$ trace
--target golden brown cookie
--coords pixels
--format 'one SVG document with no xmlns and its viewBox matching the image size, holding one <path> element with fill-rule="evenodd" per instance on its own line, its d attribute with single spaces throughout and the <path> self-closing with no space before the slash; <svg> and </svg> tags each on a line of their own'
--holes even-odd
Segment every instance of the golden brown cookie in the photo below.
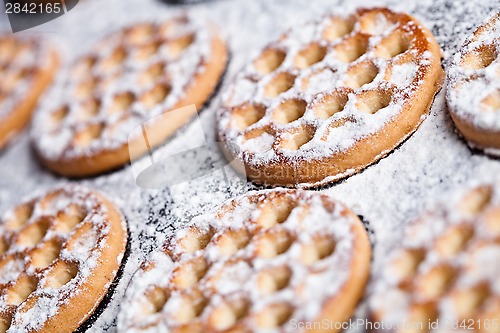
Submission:
<svg viewBox="0 0 500 333">
<path fill-rule="evenodd" d="M 373 319 L 390 327 L 398 327 L 398 330 L 380 330 L 395 332 L 430 332 L 429 323 L 434 323 L 439 332 L 500 332 L 500 207 L 500 188 L 495 185 L 483 185 L 464 191 L 436 209 L 426 214 L 408 229 L 404 238 L 396 245 L 375 281 L 375 291 L 370 300 L 370 306 Z"/>
<path fill-rule="evenodd" d="M 42 40 L 31 38 L 15 37 L 11 35 L 1 35 L 0 41 L 0 149 L 6 146 L 12 138 L 28 124 L 39 97 L 51 83 L 57 69 L 59 61 L 56 53 L 44 44 Z"/>
<path fill-rule="evenodd" d="M 253 192 L 229 201 L 214 213 L 197 217 L 176 232 L 167 242 L 163 251 L 157 251 L 139 269 L 128 288 L 118 319 L 118 332 L 278 332 L 300 331 L 297 327 L 311 321 L 329 320 L 333 323 L 342 323 L 350 317 L 363 292 L 369 274 L 371 249 L 366 232 L 359 218 L 347 207 L 327 196 L 314 192 L 281 190 Z"/>
<path fill-rule="evenodd" d="M 129 162 L 129 144 L 141 150 L 133 153 L 139 155 L 161 144 L 177 130 L 188 122 L 194 115 L 189 112 L 170 112 L 185 106 L 195 105 L 199 110 L 213 93 L 225 68 L 227 57 L 227 49 L 215 28 L 206 22 L 186 17 L 180 17 L 156 24 L 148 23 L 140 24 L 124 29 L 106 38 L 74 65 L 68 79 L 66 97 L 63 103 L 55 109 L 47 108 L 37 113 L 32 134 L 34 147 L 42 163 L 51 170 L 64 176 L 81 177 L 99 174 L 119 167 Z M 142 131 L 133 131 L 142 126 Z M 147 145 L 142 144 L 146 139 Z"/>
<path fill-rule="evenodd" d="M 346 17 L 332 16 L 294 28 L 266 47 L 256 59 L 245 68 L 226 92 L 223 105 L 219 114 L 219 137 L 226 145 L 228 155 L 241 161 L 245 165 L 247 177 L 256 182 L 275 185 L 296 186 L 312 186 L 334 181 L 352 175 L 385 156 L 415 131 L 430 109 L 434 96 L 439 89 L 444 75 L 441 66 L 441 51 L 431 32 L 425 28 L 414 18 L 404 13 L 397 13 L 387 9 L 361 9 Z"/>
<path fill-rule="evenodd" d="M 80 187 L 68 186 L 23 203 L 4 214 L 0 222 L 0 332 L 39 332 L 62 333 L 73 332 L 91 315 L 106 294 L 119 269 L 125 250 L 127 239 L 127 232 L 124 218 L 110 202 L 99 194 Z"/>
<path fill-rule="evenodd" d="M 448 73 L 447 100 L 452 118 L 460 132 L 473 148 L 483 149 L 487 153 L 494 155 L 500 155 L 500 12 L 498 12 L 477 28 L 471 36 L 467 38 L 464 44 L 456 55 Z"/>
</svg>

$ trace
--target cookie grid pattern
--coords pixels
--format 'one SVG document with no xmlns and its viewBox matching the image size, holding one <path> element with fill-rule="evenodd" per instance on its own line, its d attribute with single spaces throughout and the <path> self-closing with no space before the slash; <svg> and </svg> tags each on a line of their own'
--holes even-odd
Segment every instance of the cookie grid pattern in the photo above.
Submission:
<svg viewBox="0 0 500 333">
<path fill-rule="evenodd" d="M 259 182 L 289 185 L 296 183 L 320 183 L 345 177 L 378 160 L 417 128 L 441 82 L 440 51 L 431 34 L 410 16 L 384 9 L 360 10 L 348 17 L 334 16 L 293 29 L 271 44 L 247 67 L 225 94 L 225 106 L 220 113 L 220 138 L 226 143 L 230 154 L 244 160 L 250 178 Z M 418 114 L 411 123 L 393 123 L 397 116 L 410 113 Z M 389 143 L 380 144 L 383 135 L 390 136 Z M 368 159 L 358 158 L 356 154 L 369 154 Z M 409 127 L 403 131 L 389 127 Z M 398 133 L 393 139 L 391 131 Z"/>
<path fill-rule="evenodd" d="M 127 232 L 123 219 L 115 220 L 118 214 L 110 204 L 98 195 L 78 187 L 54 191 L 18 206 L 4 215 L 0 222 L 0 332 L 63 332 L 75 330 L 91 314 L 102 298 L 117 271 L 124 253 L 126 238 L 119 238 Z M 103 276 L 105 283 L 95 276 Z"/>
<path fill-rule="evenodd" d="M 465 42 L 460 51 L 456 54 L 448 75 L 448 80 L 447 98 L 453 118 L 459 129 L 472 146 L 480 148 L 491 148 L 487 151 L 497 155 L 500 154 L 500 117 L 498 112 L 500 108 L 500 11 L 475 30 L 475 31 Z"/>
<path fill-rule="evenodd" d="M 347 320 L 363 291 L 369 268 L 370 248 L 365 231 L 357 216 L 341 204 L 325 196 L 313 193 L 278 190 L 257 192 L 236 199 L 223 206 L 216 214 L 198 217 L 182 229 L 167 244 L 164 252 L 155 253 L 151 260 L 142 266 L 134 277 L 128 289 L 125 303 L 119 316 L 119 330 L 133 332 L 168 330 L 172 332 L 216 332 L 291 331 L 290 319 L 332 318 L 335 322 Z"/>
<path fill-rule="evenodd" d="M 168 111 L 194 104 L 200 108 L 213 91 L 224 69 L 226 56 L 224 47 L 213 26 L 206 22 L 185 17 L 179 17 L 158 24 L 148 23 L 140 24 L 126 28 L 104 39 L 90 52 L 76 62 L 66 82 L 65 96 L 56 100 L 58 105 L 52 105 L 48 102 L 45 108 L 36 114 L 32 135 L 34 144 L 41 159 L 48 167 L 63 175 L 79 176 L 99 173 L 127 163 L 129 159 L 128 145 L 129 139 L 146 140 L 143 136 L 147 136 L 152 147 L 159 145 L 170 135 L 190 119 L 193 114 L 177 116 L 173 119 L 168 119 L 168 123 L 158 117 Z M 144 126 L 145 133 L 134 132 L 139 126 Z M 90 159 L 96 160 L 83 167 Z M 66 167 L 60 166 L 63 162 L 67 163 Z M 133 133 L 138 137 L 130 137 Z"/>
<path fill-rule="evenodd" d="M 7 144 L 10 138 L 18 131 L 29 121 L 32 110 L 39 96 L 51 80 L 57 62 L 56 57 L 50 50 L 39 41 L 32 38 L 15 38 L 12 36 L 4 35 L 0 37 L 0 76 L 3 80 L 0 80 L 0 148 Z"/>
<path fill-rule="evenodd" d="M 385 270 L 376 282 L 375 293 L 370 301 L 372 313 L 376 320 L 383 321 L 389 325 L 400 324 L 401 332 L 422 332 L 418 328 L 420 324 L 426 332 L 429 322 L 434 322 L 439 319 L 440 331 L 460 331 L 463 322 L 472 329 L 483 332 L 500 332 L 500 326 L 492 320 L 500 318 L 500 289 L 498 263 L 500 259 L 500 193 L 498 187 L 490 185 L 483 185 L 461 193 L 449 206 L 443 206 L 425 215 L 409 229 L 398 249 L 390 257 Z M 453 327 L 453 323 L 458 323 L 457 327 Z"/>
</svg>

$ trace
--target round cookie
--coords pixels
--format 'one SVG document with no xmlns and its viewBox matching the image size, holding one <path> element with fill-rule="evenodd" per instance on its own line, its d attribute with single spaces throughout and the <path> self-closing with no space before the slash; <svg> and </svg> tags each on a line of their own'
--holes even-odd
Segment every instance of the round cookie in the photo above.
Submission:
<svg viewBox="0 0 500 333">
<path fill-rule="evenodd" d="M 135 148 L 134 155 L 142 155 L 161 144 L 177 130 L 188 122 L 193 116 L 193 112 L 171 111 L 193 104 L 199 110 L 213 93 L 224 71 L 227 59 L 227 49 L 215 28 L 203 20 L 179 17 L 160 23 L 144 23 L 126 28 L 107 37 L 86 55 L 81 57 L 71 69 L 63 102 L 57 108 L 46 108 L 36 113 L 32 134 L 33 144 L 41 162 L 49 169 L 64 176 L 81 177 L 96 175 L 116 168 L 130 162 L 129 147 Z M 133 131 L 141 127 L 143 131 Z"/>
<path fill-rule="evenodd" d="M 451 116 L 456 126 L 471 147 L 481 149 L 490 154 L 500 156 L 500 16 L 499 11 L 475 30 L 472 35 L 468 37 L 459 51 L 455 56 L 448 74 L 447 95 L 447 100 Z"/>
<path fill-rule="evenodd" d="M 283 332 L 300 331 L 294 326 L 314 321 L 330 320 L 333 326 L 350 318 L 358 301 L 361 297 L 369 274 L 371 249 L 363 224 L 350 209 L 330 197 L 312 192 L 279 189 L 253 192 L 229 201 L 214 213 L 197 217 L 179 230 L 166 242 L 163 251 L 158 251 L 136 272 L 128 288 L 118 319 L 119 332 Z"/>
<path fill-rule="evenodd" d="M 500 188 L 495 185 L 483 185 L 461 192 L 436 209 L 426 214 L 409 228 L 404 236 L 383 264 L 383 269 L 375 278 L 374 294 L 369 298 L 371 314 L 374 320 L 385 324 L 386 332 L 429 332 L 429 323 L 436 323 L 435 332 L 500 332 L 500 282 L 498 278 L 500 273 Z M 400 327 L 396 330 L 390 330 L 389 327 Z"/>
<path fill-rule="evenodd" d="M 332 16 L 294 28 L 266 47 L 257 58 L 244 69 L 227 91 L 219 115 L 219 137 L 225 144 L 229 156 L 239 159 L 245 166 L 247 177 L 258 183 L 291 186 L 314 186 L 338 180 L 358 172 L 386 155 L 415 131 L 428 112 L 434 97 L 441 85 L 444 74 L 441 67 L 441 51 L 432 34 L 413 17 L 386 9 L 361 9 L 346 17 Z"/>
<path fill-rule="evenodd" d="M 31 116 L 40 96 L 51 83 L 57 69 L 59 61 L 56 53 L 44 44 L 43 40 L 33 38 L 19 37 L 11 35 L 0 35 L 0 42 L 0 149 L 6 146 L 13 138 L 19 132 L 29 123 Z"/>
<path fill-rule="evenodd" d="M 118 271 L 124 254 L 127 240 L 127 231 L 124 218 L 110 202 L 99 194 L 78 186 L 66 186 L 21 204 L 3 215 L 0 221 L 0 332 L 36 332 L 65 333 L 74 331 L 91 315 L 106 294 Z"/>
</svg>

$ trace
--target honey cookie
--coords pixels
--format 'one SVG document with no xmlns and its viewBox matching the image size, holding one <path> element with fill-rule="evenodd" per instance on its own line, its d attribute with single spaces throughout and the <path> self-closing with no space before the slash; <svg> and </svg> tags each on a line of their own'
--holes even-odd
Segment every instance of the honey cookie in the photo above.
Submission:
<svg viewBox="0 0 500 333">
<path fill-rule="evenodd" d="M 435 331 L 446 332 L 500 332 L 500 282 L 498 278 L 500 273 L 500 188 L 492 185 L 482 185 L 461 193 L 448 204 L 444 205 L 425 215 L 407 230 L 406 235 L 397 246 L 384 265 L 384 269 L 375 282 L 375 291 L 370 300 L 371 313 L 375 320 L 385 323 L 386 331 L 397 332 L 426 332 L 433 331 L 429 325 L 435 323 Z M 390 331 L 390 327 L 399 329 Z"/>
<path fill-rule="evenodd" d="M 176 232 L 166 243 L 163 252 L 157 251 L 135 274 L 127 290 L 125 300 L 118 318 L 118 332 L 282 332 L 299 331 L 294 325 L 314 321 L 329 320 L 333 323 L 342 323 L 350 317 L 363 292 L 369 273 L 371 248 L 363 224 L 350 209 L 329 197 L 318 193 L 289 190 L 270 190 L 251 193 L 229 201 L 213 214 L 199 216 Z"/>
<path fill-rule="evenodd" d="M 1 35 L 0 41 L 0 149 L 6 146 L 15 135 L 29 123 L 31 116 L 40 96 L 51 83 L 58 66 L 59 61 L 56 52 L 52 50 L 39 39 L 18 37 L 11 35 Z"/>
<path fill-rule="evenodd" d="M 455 125 L 471 147 L 481 149 L 490 154 L 500 156 L 500 17 L 500 11 L 475 30 L 471 36 L 467 38 L 465 42 L 455 57 L 448 73 L 447 100 L 450 112 Z"/>
<path fill-rule="evenodd" d="M 227 49 L 215 28 L 209 23 L 187 17 L 180 17 L 161 23 L 144 23 L 126 28 L 106 38 L 73 66 L 68 79 L 64 102 L 54 109 L 46 108 L 36 114 L 32 136 L 35 149 L 42 163 L 49 169 L 64 176 L 81 177 L 96 175 L 120 167 L 130 161 L 129 146 L 140 149 L 133 154 L 140 155 L 161 144 L 177 130 L 188 122 L 193 116 L 192 112 L 171 111 L 194 104 L 199 110 L 213 93 L 224 71 L 227 59 Z M 141 132 L 133 130 L 143 127 Z"/>
<path fill-rule="evenodd" d="M 245 166 L 246 176 L 258 183 L 291 186 L 314 186 L 344 178 L 361 170 L 385 156 L 415 131 L 428 113 L 434 97 L 441 85 L 444 75 L 441 66 L 441 51 L 431 32 L 425 28 L 412 16 L 382 8 L 374 9 L 360 9 L 348 17 L 332 16 L 293 29 L 266 47 L 256 59 L 244 69 L 227 91 L 219 115 L 219 138 L 226 146 L 228 155 L 241 161 Z"/>
<path fill-rule="evenodd" d="M 124 219 L 113 204 L 99 194 L 77 186 L 67 186 L 21 204 L 5 214 L 0 221 L 0 332 L 39 332 L 62 333 L 72 332 L 88 319 L 106 294 L 119 269 L 125 250 L 127 239 L 127 233 Z"/>
</svg>

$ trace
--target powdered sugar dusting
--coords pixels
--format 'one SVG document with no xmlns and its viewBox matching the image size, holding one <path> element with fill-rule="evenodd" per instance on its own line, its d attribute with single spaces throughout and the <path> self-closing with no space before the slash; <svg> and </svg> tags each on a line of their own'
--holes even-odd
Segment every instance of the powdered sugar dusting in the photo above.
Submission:
<svg viewBox="0 0 500 333">
<path fill-rule="evenodd" d="M 278 160 L 280 155 L 290 158 L 320 159 L 345 150 L 361 139 L 374 135 L 410 102 L 410 98 L 424 82 L 417 79 L 417 74 L 425 73 L 430 63 L 439 61 L 439 55 L 433 55 L 429 50 L 416 48 L 411 41 L 405 54 L 390 60 L 385 59 L 381 44 L 394 36 L 394 32 L 397 27 L 411 38 L 416 38 L 415 32 L 423 28 L 411 22 L 405 22 L 385 13 L 374 11 L 375 15 L 368 28 L 360 24 L 372 13 L 359 17 L 353 30 L 333 38 L 328 35 L 329 24 L 340 29 L 351 19 L 328 17 L 293 29 L 277 41 L 269 45 L 257 59 L 238 75 L 235 85 L 229 88 L 224 100 L 225 107 L 220 112 L 220 130 L 222 138 L 234 146 L 243 148 L 239 153 L 233 152 L 250 165 L 260 165 Z M 276 142 L 287 141 L 293 130 L 305 125 L 315 128 L 311 141 L 296 150 L 277 145 L 271 152 L 267 147 L 268 140 L 258 141 L 248 137 L 249 131 L 253 131 L 257 128 L 262 129 L 263 135 L 267 134 L 269 125 L 277 130 Z M 355 92 L 349 94 L 349 102 L 332 116 L 323 121 L 314 113 L 315 103 L 336 88 L 354 88 Z M 266 114 L 246 129 L 235 125 L 235 107 L 242 104 L 242 96 L 250 96 L 244 102 L 254 105 L 262 105 L 266 107 Z M 364 101 L 363 91 L 386 89 L 391 91 L 391 101 L 373 114 L 366 113 L 358 105 Z M 304 115 L 283 123 L 275 117 L 276 111 L 284 101 L 299 99 L 307 104 Z M 276 97 L 270 97 L 267 88 L 279 77 L 280 73 L 289 73 L 293 78 L 293 86 L 287 87 Z M 259 63 L 270 51 L 282 53 L 284 58 L 270 74 L 260 72 Z M 369 34 L 368 49 L 353 56 L 349 48 L 361 48 L 361 32 Z M 339 132 L 336 124 L 343 119 L 351 119 L 342 131 L 343 136 L 323 136 L 326 130 L 333 128 L 332 132 Z M 257 81 L 257 90 L 249 91 L 247 86 L 239 83 L 251 80 Z M 313 62 L 304 68 L 300 61 Z M 375 69 L 366 69 L 367 64 L 373 64 Z M 314 45 L 320 48 L 314 52 Z M 373 75 L 373 77 L 359 78 L 364 76 Z M 259 147 L 259 142 L 266 146 Z M 253 144 L 247 144 L 251 139 Z M 360 82 L 354 80 L 366 80 Z"/>
<path fill-rule="evenodd" d="M 199 290 L 201 295 L 195 296 L 198 302 L 206 298 L 207 303 L 197 316 L 204 322 L 210 322 L 212 316 L 222 304 L 236 300 L 245 302 L 249 307 L 243 319 L 251 329 L 259 330 L 259 317 L 269 310 L 268 305 L 285 304 L 293 308 L 293 313 L 289 319 L 310 320 L 318 318 L 326 301 L 336 297 L 355 270 L 352 261 L 352 254 L 357 251 L 354 244 L 357 240 L 353 233 L 354 224 L 359 223 L 343 205 L 327 197 L 313 193 L 276 190 L 249 193 L 228 202 L 215 213 L 196 217 L 167 242 L 167 251 L 176 261 L 170 263 L 167 255 L 158 253 L 136 273 L 127 292 L 126 303 L 119 317 L 119 330 L 146 331 L 153 326 L 174 328 L 180 324 L 176 314 L 184 308 L 185 296 Z M 335 248 L 323 258 L 306 263 L 315 242 L 327 239 L 335 243 Z M 162 301 L 157 312 L 151 314 L 140 311 L 156 300 L 147 292 L 157 287 L 168 290 L 168 298 Z M 269 286 L 264 277 L 268 279 L 274 275 L 272 269 L 280 269 L 289 276 L 289 282 L 277 290 L 265 291 Z M 189 280 L 187 269 L 203 269 L 207 267 L 193 291 L 182 284 Z M 271 256 L 265 255 L 274 246 L 288 240 L 289 235 L 293 235 L 287 248 Z M 272 210 L 288 209 L 282 205 L 290 205 L 291 210 L 284 217 L 273 216 Z M 243 243 L 235 249 L 228 245 L 228 239 Z M 283 325 L 280 331 L 294 331 L 287 325 Z M 281 220 L 274 225 L 276 217 Z M 191 325 L 189 320 L 182 325 Z"/>
<path fill-rule="evenodd" d="M 461 119 L 483 130 L 496 132 L 500 130 L 500 74 L 500 13 L 496 13 L 485 21 L 472 35 L 468 37 L 460 50 L 455 56 L 448 75 L 448 85 L 447 98 L 452 112 Z"/>
<path fill-rule="evenodd" d="M 479 295 L 478 288 L 487 284 L 488 294 L 487 299 L 500 299 L 500 285 L 498 281 L 500 253 L 500 247 L 497 242 L 499 234 L 498 221 L 500 214 L 500 187 L 495 183 L 471 187 L 452 194 L 448 200 L 432 211 L 424 215 L 415 223 L 406 229 L 406 233 L 385 263 L 386 269 L 376 277 L 374 293 L 370 300 L 372 312 L 378 320 L 394 325 L 412 322 L 411 314 L 420 303 L 431 301 L 435 301 L 437 305 L 423 314 L 423 320 L 434 320 L 434 310 L 442 326 L 464 318 L 473 318 L 486 309 L 492 303 L 484 302 L 484 308 L 467 308 L 465 300 L 458 295 L 465 292 Z M 445 280 L 442 287 L 434 280 L 423 280 L 432 276 L 438 279 L 448 271 L 452 271 L 452 279 Z M 441 288 L 442 292 L 438 295 L 429 296 L 429 288 Z M 411 266 L 416 259 L 416 267 Z"/>
<path fill-rule="evenodd" d="M 197 74 L 203 72 L 212 53 L 211 49 L 215 31 L 208 21 L 180 16 L 153 24 L 147 23 L 133 25 L 106 37 L 96 46 L 73 65 L 66 68 L 69 73 L 66 77 L 61 76 L 58 84 L 64 89 L 64 97 L 52 96 L 36 115 L 32 133 L 35 145 L 44 158 L 51 160 L 89 156 L 101 151 L 116 149 L 125 145 L 134 129 L 151 119 L 177 106 L 185 96 L 186 90 L 191 87 Z"/>
<path fill-rule="evenodd" d="M 103 259 L 102 250 L 110 245 L 108 241 L 110 232 L 109 211 L 101 197 L 81 187 L 74 186 L 50 192 L 46 195 L 29 200 L 4 214 L 0 224 L 1 243 L 4 244 L 0 258 L 0 289 L 4 291 L 0 296 L 0 306 L 3 311 L 12 306 L 14 297 L 20 298 L 14 309 L 11 323 L 8 332 L 29 332 L 42 329 L 47 321 L 60 311 L 62 305 L 71 301 L 74 296 L 81 292 L 81 285 L 88 282 L 100 269 L 100 263 Z M 24 296 L 18 288 L 33 288 L 32 292 Z M 11 322 L 9 318 L 1 318 L 7 322 Z"/>
</svg>

